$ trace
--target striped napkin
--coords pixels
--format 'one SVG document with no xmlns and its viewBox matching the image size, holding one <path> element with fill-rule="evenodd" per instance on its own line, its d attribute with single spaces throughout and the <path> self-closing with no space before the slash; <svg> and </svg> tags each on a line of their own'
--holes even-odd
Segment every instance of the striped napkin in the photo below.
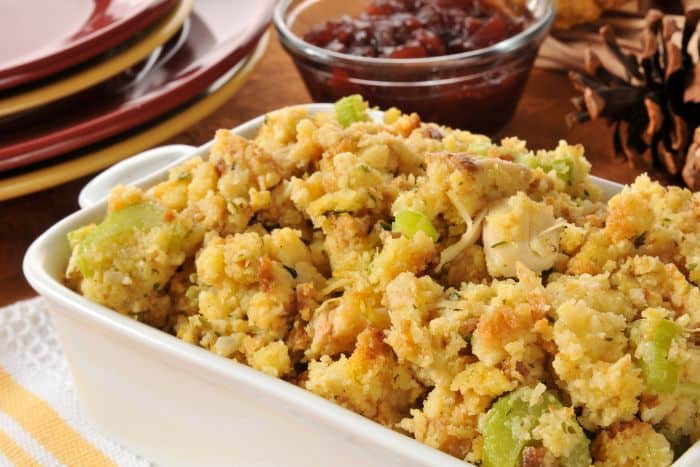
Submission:
<svg viewBox="0 0 700 467">
<path fill-rule="evenodd" d="M 101 436 L 82 416 L 67 363 L 46 310 L 46 303 L 38 298 L 17 303 L 5 308 L 0 308 L 0 466 L 111 466 L 149 466 L 148 462 L 128 452 L 116 444 Z"/>
</svg>

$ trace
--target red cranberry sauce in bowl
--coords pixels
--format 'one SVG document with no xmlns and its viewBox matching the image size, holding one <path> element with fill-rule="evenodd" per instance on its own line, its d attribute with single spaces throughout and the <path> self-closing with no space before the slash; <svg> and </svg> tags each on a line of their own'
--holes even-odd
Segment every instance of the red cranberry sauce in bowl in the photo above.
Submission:
<svg viewBox="0 0 700 467">
<path fill-rule="evenodd" d="M 373 0 L 366 2 L 339 0 L 280 0 L 275 13 L 275 24 L 282 44 L 292 57 L 314 101 L 333 101 L 350 94 L 360 94 L 372 104 L 384 108 L 395 106 L 404 111 L 418 112 L 422 119 L 476 132 L 494 133 L 504 126 L 511 117 L 524 88 L 540 44 L 548 32 L 554 13 L 552 0 L 527 0 L 527 6 L 518 9 L 493 0 Z"/>
<path fill-rule="evenodd" d="M 485 48 L 523 31 L 527 16 L 516 16 L 482 0 L 443 1 L 437 0 L 374 0 L 369 3 L 366 11 L 357 16 L 344 15 L 340 19 L 328 21 L 314 27 L 303 36 L 304 40 L 312 44 L 335 52 L 368 57 L 405 58 L 421 58 L 455 54 Z"/>
</svg>

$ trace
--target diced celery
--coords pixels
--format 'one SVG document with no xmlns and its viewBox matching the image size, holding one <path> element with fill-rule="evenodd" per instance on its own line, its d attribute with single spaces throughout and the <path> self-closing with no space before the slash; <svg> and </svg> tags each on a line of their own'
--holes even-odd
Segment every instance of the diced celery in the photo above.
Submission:
<svg viewBox="0 0 700 467">
<path fill-rule="evenodd" d="M 514 161 L 519 164 L 524 165 L 533 169 L 539 167 L 546 173 L 554 171 L 557 177 L 568 184 L 573 180 L 574 164 L 573 160 L 569 158 L 561 159 L 556 160 L 550 163 L 541 162 L 532 153 L 522 153 L 515 156 Z"/>
<path fill-rule="evenodd" d="M 547 392 L 543 394 L 537 403 L 531 406 L 526 397 L 527 393 L 522 389 L 500 397 L 485 415 L 483 427 L 483 467 L 520 467 L 523 448 L 534 443 L 530 436 L 525 436 L 527 432 L 531 433 L 537 425 L 539 417 L 547 411 L 549 407 L 560 408 L 561 404 L 554 395 Z M 582 467 L 590 465 L 591 461 L 588 448 L 589 443 L 584 433 L 580 429 L 580 441 L 566 458 L 559 459 L 560 464 L 564 467 Z"/>
<path fill-rule="evenodd" d="M 547 171 L 554 170 L 557 176 L 563 181 L 570 184 L 573 178 L 574 164 L 572 159 L 561 159 L 553 162 L 548 168 L 550 170 L 544 169 Z"/>
<path fill-rule="evenodd" d="M 591 465 L 591 458 L 589 448 L 590 443 L 584 432 L 581 429 L 579 440 L 567 457 L 560 459 L 560 467 L 587 467 Z"/>
<path fill-rule="evenodd" d="M 488 467 L 516 467 L 520 459 L 522 450 L 527 445 L 527 440 L 516 437 L 512 429 L 512 424 L 515 419 L 526 417 L 529 413 L 529 408 L 527 402 L 521 399 L 517 391 L 497 400 L 486 414 L 483 432 L 483 466 Z"/>
<path fill-rule="evenodd" d="M 392 224 L 392 231 L 401 233 L 411 238 L 417 231 L 422 231 L 434 241 L 437 241 L 439 234 L 427 216 L 421 212 L 409 209 L 400 210 L 395 216 L 395 220 Z"/>
<path fill-rule="evenodd" d="M 343 127 L 347 127 L 356 122 L 369 120 L 369 116 L 367 112 L 368 105 L 359 94 L 355 94 L 341 98 L 335 104 L 335 110 L 338 121 Z"/>
<path fill-rule="evenodd" d="M 574 165 L 573 160 L 569 159 L 561 159 L 553 161 L 552 163 L 543 163 L 538 165 L 547 173 L 554 171 L 557 177 L 566 183 L 571 183 L 573 177 Z"/>
<path fill-rule="evenodd" d="M 680 331 L 679 326 L 672 321 L 665 319 L 661 319 L 652 332 L 651 340 L 646 344 L 640 364 L 647 389 L 653 392 L 666 394 L 674 392 L 678 382 L 680 370 L 678 363 L 674 362 L 669 359 L 669 353 L 673 339 L 677 336 Z"/>
<path fill-rule="evenodd" d="M 161 208 L 149 203 L 138 203 L 112 212 L 80 242 L 78 253 L 78 267 L 84 277 L 90 277 L 93 271 L 90 265 L 94 253 L 112 244 L 123 242 L 126 237 L 139 230 L 149 229 L 162 222 L 163 212 Z"/>
</svg>

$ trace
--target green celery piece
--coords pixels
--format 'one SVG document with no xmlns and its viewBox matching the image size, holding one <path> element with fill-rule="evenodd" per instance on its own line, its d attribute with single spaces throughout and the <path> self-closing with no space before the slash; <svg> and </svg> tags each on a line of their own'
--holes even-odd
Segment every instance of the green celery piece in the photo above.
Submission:
<svg viewBox="0 0 700 467">
<path fill-rule="evenodd" d="M 524 447 L 528 444 L 528 440 L 518 438 L 513 434 L 512 425 L 515 420 L 531 416 L 530 431 L 536 426 L 537 418 L 543 414 L 547 406 L 551 404 L 560 405 L 552 395 L 545 393 L 538 404 L 531 407 L 527 401 L 523 399 L 523 390 L 517 390 L 498 399 L 492 406 L 486 414 L 483 432 L 483 467 L 516 467 L 520 465 L 521 453 Z"/>
<path fill-rule="evenodd" d="M 343 127 L 347 127 L 356 122 L 369 120 L 369 116 L 367 112 L 368 105 L 359 94 L 355 94 L 341 98 L 335 104 L 335 108 L 336 116 L 339 122 Z"/>
<path fill-rule="evenodd" d="M 672 321 L 665 319 L 661 319 L 653 331 L 651 340 L 642 357 L 641 364 L 642 371 L 647 388 L 654 392 L 668 394 L 674 392 L 678 383 L 680 368 L 678 363 L 669 360 L 669 353 L 673 339 L 677 336 L 680 331 L 679 326 Z"/>
<path fill-rule="evenodd" d="M 395 216 L 395 220 L 392 224 L 392 231 L 401 233 L 411 238 L 417 231 L 422 231 L 434 241 L 438 240 L 439 234 L 427 216 L 421 212 L 409 209 L 400 210 Z"/>
<path fill-rule="evenodd" d="M 559 178 L 568 184 L 572 181 L 573 178 L 574 164 L 572 159 L 561 159 L 553 162 L 549 170 L 553 169 Z"/>
<path fill-rule="evenodd" d="M 559 179 L 567 183 L 572 183 L 574 168 L 574 163 L 572 159 L 568 158 L 556 160 L 551 163 L 540 163 L 535 156 L 530 153 L 523 153 L 521 154 L 517 154 L 514 158 L 514 162 L 534 169 L 538 167 L 542 168 L 543 171 L 547 173 L 553 170 Z"/>
<path fill-rule="evenodd" d="M 528 402 L 523 399 L 523 390 L 521 389 L 501 397 L 495 402 L 487 413 L 484 420 L 483 435 L 484 442 L 483 449 L 483 467 L 520 467 L 522 451 L 526 446 L 533 444 L 533 440 L 517 438 L 514 434 L 512 428 L 514 422 L 518 422 L 521 427 L 525 426 L 524 420 L 528 417 L 530 432 L 536 427 L 539 418 L 550 406 L 561 407 L 561 404 L 554 395 L 545 392 L 535 406 L 530 406 Z M 570 455 L 559 460 L 561 467 L 588 467 L 591 461 L 588 447 L 589 442 L 582 430 L 580 436 L 581 440 L 574 448 Z"/>
<path fill-rule="evenodd" d="M 579 441 L 568 456 L 559 460 L 561 467 L 587 467 L 591 465 L 591 459 L 589 447 L 590 442 L 584 433 L 581 430 Z"/>
<path fill-rule="evenodd" d="M 91 277 L 93 273 L 90 263 L 93 252 L 98 251 L 109 244 L 121 242 L 127 236 L 133 235 L 136 231 L 150 229 L 163 221 L 163 210 L 158 206 L 146 202 L 128 206 L 119 210 L 112 212 L 86 236 L 79 246 L 78 257 L 78 267 L 84 277 Z"/>
<path fill-rule="evenodd" d="M 550 164 L 540 164 L 540 167 L 547 173 L 553 170 L 558 178 L 567 183 L 571 183 L 573 176 L 574 165 L 573 160 L 569 159 L 560 159 L 556 160 Z"/>
</svg>

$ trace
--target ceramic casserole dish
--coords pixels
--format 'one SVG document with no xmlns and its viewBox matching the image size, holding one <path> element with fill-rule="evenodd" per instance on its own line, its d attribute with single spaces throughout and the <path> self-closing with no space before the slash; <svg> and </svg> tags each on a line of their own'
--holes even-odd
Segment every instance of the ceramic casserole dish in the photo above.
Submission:
<svg viewBox="0 0 700 467">
<path fill-rule="evenodd" d="M 202 349 L 90 301 L 63 285 L 62 279 L 70 253 L 66 234 L 83 225 L 101 220 L 106 213 L 106 200 L 98 200 L 118 179 L 144 188 L 167 178 L 168 169 L 193 156 L 207 157 L 212 142 L 195 149 L 183 145 L 159 148 L 125 162 L 97 178 L 81 195 L 82 209 L 53 226 L 32 244 L 24 258 L 24 272 L 31 285 L 45 298 L 73 373 L 75 384 L 85 415 L 102 433 L 131 450 L 160 465 L 321 466 L 446 466 L 463 467 L 469 464 L 391 430 L 298 387 Z M 264 120 L 263 115 L 234 129 L 242 137 L 253 137 Z M 695 444 L 674 466 L 700 465 L 700 444 Z M 607 198 L 620 190 L 621 185 L 593 176 Z M 332 104 L 314 104 L 306 106 L 311 113 L 332 110 Z"/>
</svg>

